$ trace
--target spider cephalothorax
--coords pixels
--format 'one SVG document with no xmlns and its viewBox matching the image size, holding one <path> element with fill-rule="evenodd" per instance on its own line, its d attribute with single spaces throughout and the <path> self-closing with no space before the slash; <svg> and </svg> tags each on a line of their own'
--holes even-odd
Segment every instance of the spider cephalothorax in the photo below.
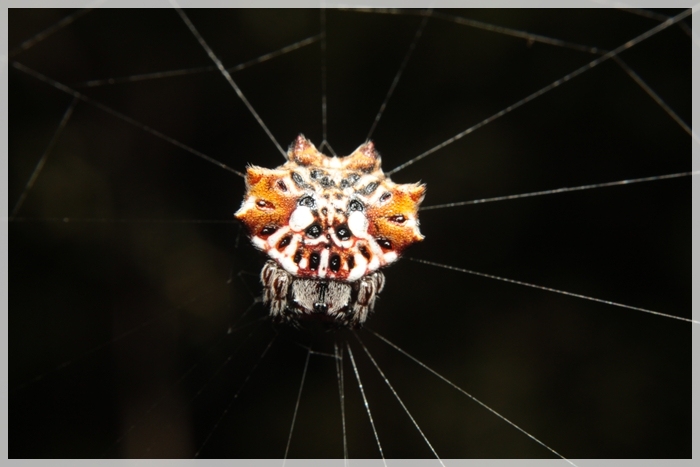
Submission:
<svg viewBox="0 0 700 467">
<path fill-rule="evenodd" d="M 248 227 L 252 243 L 270 257 L 260 276 L 264 287 L 264 302 L 270 304 L 272 317 L 283 322 L 312 317 L 350 326 L 361 325 L 373 308 L 375 300 L 384 283 L 384 276 L 378 269 L 396 261 L 406 246 L 423 239 L 418 227 L 417 209 L 424 196 L 425 186 L 421 184 L 396 184 L 386 177 L 381 168 L 381 160 L 371 141 L 363 144 L 349 156 L 340 158 L 325 156 L 300 134 L 288 151 L 288 162 L 274 170 L 251 166 L 247 169 L 246 192 L 243 204 L 235 215 Z"/>
</svg>

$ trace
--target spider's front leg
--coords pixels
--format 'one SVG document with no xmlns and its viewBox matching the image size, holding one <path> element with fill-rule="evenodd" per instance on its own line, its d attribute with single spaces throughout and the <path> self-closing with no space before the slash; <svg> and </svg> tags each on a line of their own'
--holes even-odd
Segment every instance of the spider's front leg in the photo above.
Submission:
<svg viewBox="0 0 700 467">
<path fill-rule="evenodd" d="M 281 319 L 287 306 L 287 299 L 289 287 L 292 281 L 292 276 L 279 266 L 273 260 L 268 260 L 263 268 L 261 272 L 261 280 L 263 284 L 263 302 L 270 305 L 270 314 L 273 319 Z"/>
</svg>

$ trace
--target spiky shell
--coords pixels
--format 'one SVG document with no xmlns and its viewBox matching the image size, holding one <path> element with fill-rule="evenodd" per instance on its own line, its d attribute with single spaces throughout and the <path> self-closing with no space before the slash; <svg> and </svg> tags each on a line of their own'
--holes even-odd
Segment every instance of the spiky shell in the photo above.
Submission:
<svg viewBox="0 0 700 467">
<path fill-rule="evenodd" d="M 395 184 L 382 172 L 380 158 L 371 142 L 364 143 L 350 155 L 342 158 L 325 156 L 301 134 L 289 148 L 287 163 L 272 170 L 251 165 L 247 170 L 245 198 L 241 207 L 234 215 L 247 226 L 253 244 L 293 276 L 353 282 L 395 261 L 407 246 L 423 239 L 419 229 L 417 211 L 426 191 L 423 184 Z"/>
</svg>

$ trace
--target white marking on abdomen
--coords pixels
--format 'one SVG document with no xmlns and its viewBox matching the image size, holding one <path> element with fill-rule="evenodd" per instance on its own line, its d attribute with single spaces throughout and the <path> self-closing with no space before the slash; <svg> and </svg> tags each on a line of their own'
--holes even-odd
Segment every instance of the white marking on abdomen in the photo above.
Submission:
<svg viewBox="0 0 700 467">
<path fill-rule="evenodd" d="M 359 238 L 367 238 L 367 233 L 368 221 L 365 215 L 358 211 L 353 211 L 348 217 L 348 225 L 353 235 Z"/>
<path fill-rule="evenodd" d="M 354 255 L 355 265 L 347 277 L 347 281 L 354 281 L 364 276 L 367 270 L 367 262 L 365 258 L 361 254 L 357 253 Z"/>
<path fill-rule="evenodd" d="M 329 257 L 329 250 L 325 249 L 321 252 L 320 257 L 320 262 L 318 270 L 318 276 L 321 278 L 325 278 L 327 274 L 328 261 Z"/>
<path fill-rule="evenodd" d="M 290 230 L 289 226 L 285 226 L 279 229 L 279 230 L 268 237 L 267 241 L 270 248 L 275 248 L 275 247 L 281 238 L 287 234 Z"/>
<path fill-rule="evenodd" d="M 314 217 L 312 213 L 310 208 L 305 206 L 298 206 L 292 213 L 290 217 L 289 223 L 289 227 L 296 232 L 300 232 L 302 231 L 314 222 Z"/>
</svg>

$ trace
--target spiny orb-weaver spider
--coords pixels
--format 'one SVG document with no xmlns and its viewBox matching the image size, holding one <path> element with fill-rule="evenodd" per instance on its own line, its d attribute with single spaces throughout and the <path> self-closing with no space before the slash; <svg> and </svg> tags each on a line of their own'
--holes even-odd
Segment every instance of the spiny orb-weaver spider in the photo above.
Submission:
<svg viewBox="0 0 700 467">
<path fill-rule="evenodd" d="M 422 239 L 416 212 L 425 195 L 425 184 L 395 184 L 382 172 L 380 158 L 372 142 L 366 142 L 348 156 L 339 158 L 326 156 L 301 134 L 288 150 L 286 163 L 274 169 L 248 166 L 246 180 L 246 193 L 241 207 L 235 214 L 247 227 L 254 246 L 266 253 L 269 258 L 262 270 L 263 302 L 270 305 L 270 315 L 275 321 L 296 324 L 302 319 L 315 319 L 349 327 L 360 327 L 372 311 L 377 297 L 384 285 L 384 275 L 378 269 L 397 260 L 407 246 Z"/>
</svg>

